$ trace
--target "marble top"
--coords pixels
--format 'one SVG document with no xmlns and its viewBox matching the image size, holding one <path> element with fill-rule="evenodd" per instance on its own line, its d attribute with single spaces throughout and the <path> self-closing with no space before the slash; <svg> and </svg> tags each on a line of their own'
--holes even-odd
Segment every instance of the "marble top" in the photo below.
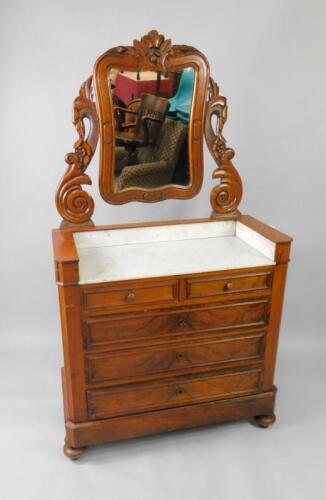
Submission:
<svg viewBox="0 0 326 500">
<path fill-rule="evenodd" d="M 190 274 L 262 266 L 274 265 L 275 244 L 239 222 L 233 221 L 218 221 L 197 223 L 95 231 L 89 231 L 74 233 L 74 238 L 79 258 L 79 284 L 86 284 L 146 278 Z"/>
</svg>

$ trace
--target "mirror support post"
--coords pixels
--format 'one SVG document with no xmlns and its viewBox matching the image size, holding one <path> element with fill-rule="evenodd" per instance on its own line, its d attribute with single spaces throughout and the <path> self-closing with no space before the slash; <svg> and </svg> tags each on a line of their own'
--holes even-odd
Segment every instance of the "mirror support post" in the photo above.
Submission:
<svg viewBox="0 0 326 500">
<path fill-rule="evenodd" d="M 212 156 L 218 167 L 213 171 L 212 178 L 220 181 L 220 183 L 212 189 L 210 197 L 211 206 L 213 210 L 212 217 L 235 216 L 241 214 L 237 209 L 242 197 L 242 184 L 241 177 L 231 161 L 235 154 L 233 149 L 227 147 L 226 141 L 222 133 L 224 125 L 227 119 L 227 99 L 220 93 L 218 85 L 210 78 L 206 111 L 205 132 L 206 143 Z M 217 117 L 216 128 L 214 131 L 212 124 L 212 119 L 213 115 Z"/>
<path fill-rule="evenodd" d="M 85 172 L 95 152 L 99 135 L 98 118 L 92 92 L 92 75 L 87 81 L 82 84 L 78 95 L 73 104 L 73 123 L 78 134 L 78 139 L 74 144 L 74 152 L 68 153 L 65 158 L 68 167 L 58 186 L 55 196 L 56 207 L 63 220 L 63 225 L 93 225 L 91 219 L 94 209 L 94 202 L 92 197 L 87 192 L 82 189 L 82 184 L 92 184 L 91 179 Z M 85 117 L 90 123 L 89 133 L 86 138 L 84 121 Z"/>
</svg>

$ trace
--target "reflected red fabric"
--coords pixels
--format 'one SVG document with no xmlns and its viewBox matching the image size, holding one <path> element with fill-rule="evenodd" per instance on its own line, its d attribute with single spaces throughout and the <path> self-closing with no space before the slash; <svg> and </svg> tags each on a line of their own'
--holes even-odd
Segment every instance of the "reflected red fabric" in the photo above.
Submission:
<svg viewBox="0 0 326 500">
<path fill-rule="evenodd" d="M 157 80 L 135 80 L 127 75 L 120 73 L 117 76 L 115 84 L 115 96 L 120 100 L 127 106 L 131 100 L 140 98 L 143 93 L 147 93 L 151 94 L 156 95 L 157 85 Z M 160 93 L 164 94 L 164 96 L 170 97 L 172 90 L 172 81 L 168 78 L 163 78 L 160 83 Z"/>
</svg>

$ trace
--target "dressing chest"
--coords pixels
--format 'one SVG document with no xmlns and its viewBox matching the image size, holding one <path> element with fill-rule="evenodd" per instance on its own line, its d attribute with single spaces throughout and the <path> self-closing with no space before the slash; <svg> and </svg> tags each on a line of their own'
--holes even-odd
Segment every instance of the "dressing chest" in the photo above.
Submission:
<svg viewBox="0 0 326 500">
<path fill-rule="evenodd" d="M 79 136 L 72 153 L 67 155 L 68 169 L 60 183 L 56 195 L 57 208 L 64 220 L 60 229 L 53 230 L 54 262 L 59 295 L 64 357 L 62 377 L 66 438 L 63 452 L 70 458 L 77 459 L 87 446 L 149 434 L 253 417 L 260 426 L 267 427 L 275 421 L 274 409 L 276 390 L 273 382 L 286 276 L 292 238 L 248 216 L 241 215 L 237 208 L 242 196 L 241 178 L 232 163 L 233 150 L 227 147 L 222 131 L 226 120 L 227 103 L 210 77 L 206 58 L 194 48 L 173 44 L 156 31 L 152 31 L 129 47 L 117 47 L 106 52 L 95 64 L 94 73 L 82 87 L 74 105 L 74 122 Z M 93 200 L 81 185 L 91 183 L 86 171 L 100 137 L 100 190 L 103 198 L 112 204 L 132 201 L 156 202 L 172 198 L 190 198 L 199 192 L 202 181 L 204 136 L 217 167 L 212 176 L 218 183 L 211 193 L 212 214 L 209 218 L 95 227 L 90 218 L 94 208 Z M 143 94 L 129 101 L 131 90 L 142 77 L 153 94 L 149 100 Z M 127 101 L 119 101 L 118 85 L 121 80 Z M 91 122 L 86 138 L 84 121 Z M 212 116 L 216 116 L 216 126 L 212 125 Z M 162 77 L 166 83 L 160 88 Z"/>
</svg>

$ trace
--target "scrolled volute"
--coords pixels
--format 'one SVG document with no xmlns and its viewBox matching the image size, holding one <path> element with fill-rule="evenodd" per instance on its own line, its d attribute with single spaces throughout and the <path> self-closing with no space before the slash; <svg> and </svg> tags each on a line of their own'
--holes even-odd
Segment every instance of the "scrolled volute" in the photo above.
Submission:
<svg viewBox="0 0 326 500">
<path fill-rule="evenodd" d="M 87 81 L 81 86 L 78 97 L 74 100 L 73 107 L 73 123 L 78 134 L 78 138 L 74 145 L 74 152 L 68 153 L 65 158 L 68 168 L 61 180 L 57 189 L 55 197 L 56 205 L 58 211 L 65 221 L 74 224 L 83 224 L 89 221 L 94 211 L 94 202 L 91 196 L 81 188 L 83 184 L 92 184 L 91 179 L 85 172 L 95 152 L 98 139 L 98 119 L 95 105 L 92 93 L 92 77 L 89 77 Z M 90 128 L 86 138 L 84 118 L 89 120 Z"/>
<path fill-rule="evenodd" d="M 211 205 L 215 214 L 220 215 L 226 215 L 236 213 L 237 209 L 242 197 L 242 184 L 241 177 L 231 161 L 235 154 L 233 149 L 227 147 L 226 141 L 222 133 L 224 125 L 227 119 L 227 101 L 225 97 L 220 94 L 218 86 L 211 77 L 208 92 L 208 98 L 206 111 L 205 134 L 206 142 L 210 152 L 214 160 L 218 166 L 212 174 L 212 178 L 221 181 L 218 185 L 212 189 L 210 197 Z M 212 125 L 212 120 L 215 115 L 216 119 L 215 131 Z"/>
</svg>

